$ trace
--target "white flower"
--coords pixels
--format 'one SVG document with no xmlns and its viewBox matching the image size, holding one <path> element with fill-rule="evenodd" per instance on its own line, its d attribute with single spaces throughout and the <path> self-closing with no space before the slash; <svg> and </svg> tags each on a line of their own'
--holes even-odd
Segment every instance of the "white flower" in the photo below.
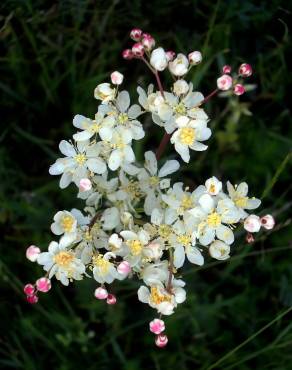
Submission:
<svg viewBox="0 0 292 370">
<path fill-rule="evenodd" d="M 114 99 L 115 95 L 115 89 L 111 88 L 111 85 L 108 83 L 102 83 L 97 86 L 94 91 L 94 97 L 99 100 L 100 100 L 104 103 L 107 103 Z"/>
<path fill-rule="evenodd" d="M 85 272 L 85 266 L 80 259 L 76 258 L 74 251 L 70 250 L 66 250 L 65 247 L 60 246 L 58 243 L 53 241 L 49 244 L 48 252 L 44 252 L 39 255 L 37 262 L 44 267 L 44 270 L 49 272 L 48 278 L 51 279 L 55 275 L 58 281 L 59 279 L 63 285 L 68 285 L 71 279 L 82 280 L 83 276 Z"/>
<path fill-rule="evenodd" d="M 259 231 L 261 227 L 261 218 L 256 215 L 250 215 L 245 219 L 244 224 L 244 229 L 248 231 L 249 232 L 253 233 L 255 232 L 259 232 Z"/>
<path fill-rule="evenodd" d="M 214 241 L 215 236 L 222 241 L 230 245 L 234 240 L 234 235 L 231 229 L 224 224 L 232 225 L 238 222 L 240 218 L 240 214 L 238 210 L 230 199 L 226 199 L 218 200 L 208 194 L 204 194 L 199 198 L 198 202 L 200 206 L 188 211 L 194 218 L 198 220 L 198 228 L 197 232 L 199 241 L 202 245 L 208 245 Z"/>
<path fill-rule="evenodd" d="M 92 261 L 94 267 L 93 268 L 93 276 L 96 281 L 102 284 L 104 283 L 108 283 L 109 284 L 111 283 L 116 279 L 122 280 L 126 277 L 123 275 L 118 273 L 115 266 L 111 261 L 110 263 L 110 258 L 115 258 L 115 254 L 111 252 L 108 252 L 103 255 L 104 254 L 100 254 L 93 256 Z"/>
<path fill-rule="evenodd" d="M 72 144 L 62 139 L 59 146 L 60 152 L 66 156 L 66 157 L 58 159 L 49 169 L 49 173 L 52 175 L 58 175 L 62 174 L 60 181 L 60 187 L 65 188 L 73 181 L 78 186 L 82 178 L 88 178 L 89 171 L 99 174 L 106 172 L 106 164 L 99 156 L 101 150 L 99 144 L 89 145 L 89 141 L 78 142 L 76 148 Z"/>
<path fill-rule="evenodd" d="M 173 61 L 169 62 L 169 69 L 172 74 L 176 76 L 182 76 L 186 74 L 188 72 L 189 62 L 187 58 L 184 54 L 179 53 L 175 59 Z"/>
<path fill-rule="evenodd" d="M 173 92 L 178 96 L 186 94 L 189 90 L 189 85 L 185 80 L 179 79 L 181 80 L 177 80 L 173 85 Z"/>
<path fill-rule="evenodd" d="M 168 262 L 165 260 L 160 262 L 154 263 L 149 263 L 142 269 L 141 273 L 141 277 L 146 285 L 150 286 L 153 285 L 164 283 L 167 281 L 168 277 Z"/>
<path fill-rule="evenodd" d="M 124 77 L 120 72 L 116 71 L 115 71 L 111 73 L 111 80 L 114 85 L 118 85 L 122 84 Z"/>
<path fill-rule="evenodd" d="M 159 47 L 159 48 L 153 50 L 151 54 L 150 61 L 150 63 L 154 68 L 155 69 L 159 71 L 162 71 L 167 67 L 168 61 L 166 54 L 163 48 Z"/>
<path fill-rule="evenodd" d="M 232 77 L 226 74 L 225 74 L 218 78 L 217 81 L 217 85 L 218 89 L 225 91 L 230 89 L 232 85 L 232 81 L 233 83 Z"/>
<path fill-rule="evenodd" d="M 111 153 L 108 160 L 108 166 L 112 171 L 116 170 L 124 164 L 134 162 L 135 158 L 135 155 L 131 146 L 132 140 L 132 136 L 131 131 L 122 127 L 117 127 L 114 131 L 111 139 L 110 143 L 109 143 L 112 149 Z"/>
<path fill-rule="evenodd" d="M 206 180 L 205 184 L 207 191 L 210 195 L 217 195 L 222 189 L 222 182 L 220 182 L 214 175 L 213 177 Z"/>
<path fill-rule="evenodd" d="M 73 135 L 73 139 L 78 142 L 78 141 L 82 141 L 87 140 L 98 134 L 100 130 L 104 127 L 110 127 L 114 125 L 114 117 L 110 116 L 104 117 L 104 113 L 100 112 L 97 112 L 94 120 L 92 120 L 81 115 L 76 115 L 73 120 L 73 125 L 79 129 L 84 130 Z"/>
<path fill-rule="evenodd" d="M 239 210 L 241 214 L 241 217 L 244 218 L 248 216 L 248 215 L 249 214 L 244 211 L 245 209 L 250 210 L 256 209 L 260 206 L 261 202 L 259 199 L 255 198 L 250 198 L 247 196 L 248 192 L 248 187 L 247 183 L 243 182 L 236 186 L 234 187 L 228 180 L 227 185 L 227 187 L 230 198 L 231 198 L 236 206 Z"/>
<path fill-rule="evenodd" d="M 207 140 L 211 135 L 211 130 L 208 128 L 205 120 L 190 120 L 186 116 L 182 116 L 176 120 L 179 128 L 173 134 L 171 138 L 171 143 L 173 143 L 176 151 L 180 154 L 182 158 L 185 162 L 189 162 L 190 158 L 189 148 L 193 150 L 200 151 L 205 151 L 208 147 L 200 142 Z"/>
<path fill-rule="evenodd" d="M 136 266 L 141 260 L 143 256 L 144 248 L 149 242 L 150 238 L 148 233 L 145 230 L 141 229 L 138 233 L 128 230 L 121 231 L 120 234 L 123 238 L 124 240 L 124 244 L 126 251 L 126 256 L 124 259 L 128 261 L 130 263 L 131 267 Z"/>
<path fill-rule="evenodd" d="M 52 223 L 51 228 L 52 232 L 56 235 L 60 235 L 64 234 L 64 235 L 60 240 L 60 245 L 63 246 L 67 247 L 69 245 L 74 242 L 77 236 L 77 221 L 73 214 L 67 211 L 60 211 L 55 214 L 54 219 L 54 223 Z"/>
<path fill-rule="evenodd" d="M 224 260 L 229 258 L 230 257 L 229 252 L 230 254 L 230 246 L 227 244 L 219 240 L 215 240 L 209 247 L 209 252 L 211 257 L 218 260 Z"/>
<path fill-rule="evenodd" d="M 138 290 L 138 298 L 141 302 L 149 304 L 150 307 L 157 309 L 157 311 L 163 315 L 169 315 L 173 314 L 174 310 L 177 306 L 179 304 L 185 301 L 186 297 L 186 293 L 184 289 L 180 286 L 175 286 L 175 282 L 173 280 L 172 294 L 169 293 L 162 284 L 158 284 L 150 286 L 150 291 L 146 286 L 141 286 Z"/>
</svg>

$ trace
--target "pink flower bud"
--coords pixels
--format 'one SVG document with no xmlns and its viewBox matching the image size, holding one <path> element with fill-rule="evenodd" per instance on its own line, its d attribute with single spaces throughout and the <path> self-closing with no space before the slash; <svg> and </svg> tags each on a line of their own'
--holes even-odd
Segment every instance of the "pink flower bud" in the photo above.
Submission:
<svg viewBox="0 0 292 370">
<path fill-rule="evenodd" d="M 129 263 L 130 262 L 124 261 L 123 261 L 118 265 L 117 269 L 118 273 L 122 274 L 123 275 L 128 275 L 131 271 L 131 267 Z"/>
<path fill-rule="evenodd" d="M 250 215 L 245 219 L 244 224 L 244 229 L 251 233 L 257 232 L 259 231 L 261 226 L 261 222 L 260 218 L 256 215 Z"/>
<path fill-rule="evenodd" d="M 155 340 L 155 344 L 160 348 L 162 348 L 166 346 L 168 342 L 168 339 L 166 335 L 164 334 L 160 334 L 156 336 Z"/>
<path fill-rule="evenodd" d="M 116 304 L 117 300 L 115 295 L 111 294 L 108 294 L 107 301 L 106 299 L 107 304 L 112 305 Z"/>
<path fill-rule="evenodd" d="M 244 77 L 248 77 L 252 75 L 252 69 L 251 65 L 244 63 L 240 65 L 238 72 L 240 76 Z"/>
<path fill-rule="evenodd" d="M 171 61 L 175 58 L 176 54 L 175 52 L 170 50 L 171 51 L 167 51 L 166 54 L 166 56 L 168 61 Z"/>
<path fill-rule="evenodd" d="M 143 32 L 142 30 L 138 28 L 135 28 L 131 30 L 130 35 L 131 39 L 135 41 L 140 41 L 142 36 Z"/>
<path fill-rule="evenodd" d="M 243 94 L 245 93 L 245 89 L 243 85 L 240 84 L 236 84 L 234 87 L 233 91 L 235 95 L 239 95 L 238 96 Z"/>
<path fill-rule="evenodd" d="M 123 49 L 122 56 L 123 58 L 127 60 L 129 60 L 133 59 L 134 56 L 132 50 L 130 49 L 125 49 L 124 51 Z"/>
<path fill-rule="evenodd" d="M 26 295 L 29 296 L 34 295 L 35 291 L 35 289 L 33 285 L 31 284 L 27 284 L 25 285 L 23 290 Z"/>
<path fill-rule="evenodd" d="M 230 89 L 232 85 L 232 77 L 226 74 L 223 75 L 217 79 L 217 85 L 218 89 L 225 91 Z"/>
<path fill-rule="evenodd" d="M 151 50 L 155 45 L 155 40 L 150 34 L 144 33 L 142 37 L 142 43 L 145 49 L 147 50 Z"/>
<path fill-rule="evenodd" d="M 92 185 L 91 181 L 87 178 L 82 178 L 79 183 L 79 189 L 82 193 L 83 192 L 91 190 L 92 186 Z"/>
<path fill-rule="evenodd" d="M 248 233 L 246 237 L 246 241 L 248 244 L 252 244 L 254 241 L 255 240 L 253 235 L 250 233 Z"/>
<path fill-rule="evenodd" d="M 224 65 L 222 69 L 223 74 L 230 74 L 231 73 L 232 67 L 229 65 Z"/>
<path fill-rule="evenodd" d="M 36 281 L 36 286 L 38 291 L 46 293 L 47 292 L 51 289 L 51 282 L 48 278 L 44 277 L 40 278 Z"/>
<path fill-rule="evenodd" d="M 159 334 L 163 332 L 165 329 L 165 324 L 163 320 L 157 319 L 155 319 L 149 323 L 149 327 L 151 332 L 155 334 Z"/>
<path fill-rule="evenodd" d="M 39 250 L 41 249 L 33 245 L 31 245 L 31 246 L 27 248 L 26 253 L 26 258 L 30 260 L 31 262 L 35 262 L 37 260 L 38 256 L 39 255 L 41 251 Z"/>
<path fill-rule="evenodd" d="M 118 85 L 122 84 L 124 77 L 120 72 L 116 71 L 115 70 L 112 74 L 111 72 L 111 81 L 114 85 Z"/>
<path fill-rule="evenodd" d="M 275 220 L 272 215 L 270 215 L 268 214 L 261 218 L 261 224 L 265 229 L 269 230 L 274 228 L 275 224 Z"/>
<path fill-rule="evenodd" d="M 199 64 L 200 62 L 201 64 L 202 59 L 202 55 L 200 51 L 194 51 L 190 53 L 189 52 L 188 57 L 190 64 L 195 65 Z"/>
<path fill-rule="evenodd" d="M 102 287 L 98 287 L 95 291 L 94 294 L 96 298 L 102 300 L 107 299 L 108 295 L 108 293 L 106 289 Z"/>
<path fill-rule="evenodd" d="M 139 43 L 134 44 L 132 48 L 133 55 L 138 58 L 143 56 L 144 54 L 144 48 L 141 42 L 137 42 Z"/>
<path fill-rule="evenodd" d="M 28 303 L 32 304 L 36 304 L 38 301 L 38 296 L 36 295 L 30 295 L 26 297 Z"/>
</svg>

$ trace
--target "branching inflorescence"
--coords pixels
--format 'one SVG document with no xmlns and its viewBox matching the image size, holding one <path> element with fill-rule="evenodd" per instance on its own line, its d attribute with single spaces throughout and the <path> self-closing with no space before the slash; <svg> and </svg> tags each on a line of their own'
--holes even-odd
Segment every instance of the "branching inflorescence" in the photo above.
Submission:
<svg viewBox="0 0 292 370">
<path fill-rule="evenodd" d="M 123 75 L 116 71 L 111 74 L 111 83 L 98 84 L 94 92 L 94 97 L 101 102 L 93 119 L 78 115 L 73 118 L 73 126 L 78 129 L 71 141 L 61 140 L 59 148 L 64 157 L 57 159 L 48 172 L 52 175 L 61 175 L 60 188 L 66 188 L 72 181 L 79 190 L 77 196 L 85 201 L 84 210 L 58 211 L 55 216 L 51 228 L 53 234 L 60 237 L 59 241 L 52 241 L 45 253 L 35 246 L 30 246 L 26 253 L 28 259 L 41 265 L 47 273 L 33 284 L 28 284 L 23 288 L 29 303 L 38 302 L 38 292 L 49 292 L 53 276 L 64 285 L 86 277 L 95 279 L 99 284 L 95 291 L 95 297 L 110 304 L 116 304 L 116 297 L 110 290 L 110 284 L 117 280 L 136 278 L 142 282 L 138 290 L 138 299 L 156 310 L 159 316 L 150 322 L 150 331 L 156 334 L 155 344 L 159 347 L 164 347 L 168 340 L 162 315 L 171 315 L 177 306 L 186 300 L 185 282 L 177 276 L 186 261 L 199 266 L 203 265 L 206 254 L 217 260 L 229 259 L 231 246 L 234 241 L 234 229 L 242 224 L 247 233 L 247 243 L 254 240 L 253 234 L 262 228 L 272 229 L 275 221 L 271 215 L 261 217 L 247 212 L 260 206 L 261 200 L 248 196 L 248 185 L 244 182 L 234 186 L 229 182 L 224 190 L 221 182 L 214 176 L 206 180 L 205 184 L 191 190 L 181 182 L 171 183 L 170 175 L 178 171 L 181 166 L 177 160 L 163 160 L 158 164 L 169 141 L 184 162 L 190 162 L 190 151 L 206 151 L 206 142 L 211 136 L 207 115 L 203 108 L 204 104 L 219 91 L 229 90 L 239 96 L 245 91 L 241 81 L 253 73 L 249 64 L 242 64 L 236 76 L 231 77 L 231 67 L 226 65 L 217 81 L 217 88 L 206 97 L 193 89 L 193 85 L 184 79 L 188 71 L 203 60 L 200 51 L 193 51 L 187 56 L 155 47 L 154 37 L 134 28 L 129 36 L 136 42 L 132 48 L 123 51 L 124 59 L 137 59 L 143 61 L 151 71 L 156 79 L 157 89 L 151 84 L 145 91 L 141 86 L 137 88 L 139 104 L 131 105 L 129 93 L 119 88 L 123 81 Z M 166 131 L 156 152 L 146 151 L 144 164 L 137 163 L 132 146 L 133 141 L 141 139 L 146 135 L 139 118 L 146 113 L 151 114 L 152 121 Z M 160 72 L 168 69 L 174 80 L 170 91 L 164 90 L 159 76 Z"/>
</svg>

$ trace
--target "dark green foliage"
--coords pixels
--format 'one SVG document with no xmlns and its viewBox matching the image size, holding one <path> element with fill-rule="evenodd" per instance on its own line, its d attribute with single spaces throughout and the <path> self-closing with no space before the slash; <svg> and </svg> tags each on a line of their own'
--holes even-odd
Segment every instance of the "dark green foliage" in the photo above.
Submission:
<svg viewBox="0 0 292 370">
<path fill-rule="evenodd" d="M 291 314 L 279 316 L 292 305 L 291 232 L 291 154 L 292 134 L 288 87 L 292 80 L 287 55 L 291 52 L 290 33 L 291 15 L 287 1 L 276 0 L 268 1 L 195 1 L 187 0 L 133 1 L 65 0 L 55 2 L 40 0 L 3 0 L 1 4 L 0 31 L 0 88 L 1 94 L 0 171 L 1 284 L 0 368 L 34 370 L 52 368 L 61 370 L 94 369 L 222 369 L 292 369 L 292 333 Z M 212 174 L 235 183 L 245 180 L 249 183 L 251 193 L 258 197 L 264 194 L 262 213 L 273 213 L 278 221 L 276 231 L 263 235 L 253 246 L 246 246 L 241 234 L 233 249 L 232 258 L 222 264 L 210 260 L 201 268 L 188 267 L 184 274 L 187 281 L 188 299 L 167 322 L 167 332 L 171 340 L 167 349 L 159 350 L 153 345 L 153 337 L 148 331 L 148 323 L 155 313 L 136 300 L 137 282 L 125 282 L 114 285 L 120 303 L 113 307 L 107 307 L 93 298 L 94 282 L 83 281 L 67 289 L 55 283 L 50 294 L 41 296 L 40 304 L 32 307 L 27 305 L 22 294 L 22 284 L 37 279 L 42 270 L 26 261 L 24 254 L 26 247 L 33 243 L 45 249 L 51 237 L 49 226 L 55 211 L 79 206 L 73 186 L 65 191 L 59 189 L 55 178 L 49 177 L 48 168 L 57 156 L 57 142 L 72 135 L 71 119 L 75 113 L 93 115 L 97 102 L 92 97 L 94 87 L 117 68 L 126 75 L 125 86 L 135 94 L 136 81 L 145 86 L 152 78 L 141 63 L 122 61 L 121 52 L 128 45 L 128 31 L 133 25 L 152 33 L 165 48 L 184 51 L 203 50 L 204 63 L 193 70 L 190 78 L 205 95 L 212 90 L 221 67 L 227 62 L 237 66 L 241 62 L 250 62 L 256 72 L 249 82 L 257 87 L 240 99 L 212 99 L 207 106 L 214 132 L 208 152 L 193 154 L 191 165 L 183 166 L 185 181 L 191 185 L 199 184 Z M 145 148 L 156 148 L 163 133 L 155 127 L 141 145 L 137 146 L 138 158 L 142 157 Z M 257 334 L 259 330 L 270 323 L 269 327 Z M 175 156 L 169 147 L 168 154 Z"/>
</svg>

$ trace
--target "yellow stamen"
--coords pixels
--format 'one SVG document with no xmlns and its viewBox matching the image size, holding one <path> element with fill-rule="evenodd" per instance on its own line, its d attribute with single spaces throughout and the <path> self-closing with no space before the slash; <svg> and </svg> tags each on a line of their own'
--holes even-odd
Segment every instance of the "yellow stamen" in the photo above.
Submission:
<svg viewBox="0 0 292 370">
<path fill-rule="evenodd" d="M 64 269 L 68 269 L 70 266 L 70 265 L 74 259 L 74 256 L 72 252 L 66 251 L 60 251 L 60 252 L 56 254 L 53 258 L 53 261 L 60 267 Z"/>
<path fill-rule="evenodd" d="M 157 287 L 152 286 L 150 290 L 150 298 L 151 302 L 157 305 L 163 302 L 171 302 L 171 296 L 167 294 L 161 294 L 158 289 Z"/>
<path fill-rule="evenodd" d="M 74 221 L 73 217 L 67 215 L 62 218 L 61 223 L 62 227 L 65 232 L 71 232 L 72 230 L 72 228 Z"/>
<path fill-rule="evenodd" d="M 111 263 L 107 260 L 102 257 L 105 257 L 101 254 L 95 256 L 93 256 L 92 261 L 95 266 L 99 268 L 102 275 L 106 275 L 108 272 L 111 265 Z"/>
<path fill-rule="evenodd" d="M 207 224 L 212 227 L 216 227 L 220 225 L 221 223 L 221 216 L 216 212 L 214 212 L 209 215 L 208 214 L 207 220 Z"/>
<path fill-rule="evenodd" d="M 193 128 L 189 127 L 183 127 L 181 130 L 180 135 L 180 139 L 182 143 L 186 145 L 192 145 L 195 139 L 195 130 Z"/>
<path fill-rule="evenodd" d="M 142 248 L 142 243 L 138 240 L 129 240 L 126 242 L 130 249 L 132 255 L 136 256 L 141 254 Z"/>
<path fill-rule="evenodd" d="M 74 159 L 75 159 L 76 162 L 80 165 L 81 165 L 86 161 L 86 157 L 85 154 L 81 153 L 80 153 L 76 155 Z"/>
</svg>

